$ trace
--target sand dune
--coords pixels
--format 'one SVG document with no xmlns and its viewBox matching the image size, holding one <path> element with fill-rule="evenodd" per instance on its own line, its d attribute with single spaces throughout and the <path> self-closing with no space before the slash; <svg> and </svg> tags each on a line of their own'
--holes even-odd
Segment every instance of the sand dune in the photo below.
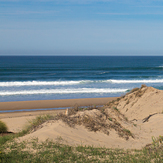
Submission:
<svg viewBox="0 0 163 163">
<path fill-rule="evenodd" d="M 163 92 L 162 90 L 158 90 L 154 88 L 150 87 L 142 87 L 142 88 L 125 96 L 122 98 L 121 99 L 118 104 L 117 107 L 121 112 L 123 114 L 129 118 L 129 120 L 135 119 L 140 120 L 138 119 L 142 119 L 152 114 L 158 113 L 162 113 L 163 111 Z"/>
<path fill-rule="evenodd" d="M 41 125 L 37 130 L 32 132 L 29 134 L 24 136 L 19 139 L 20 141 L 33 138 L 38 138 L 39 141 L 43 141 L 49 139 L 56 141 L 60 141 L 63 143 L 73 145 L 89 145 L 99 147 L 117 148 L 134 149 L 139 149 L 151 143 L 152 143 L 152 137 L 158 137 L 163 134 L 163 113 L 162 115 L 163 107 L 163 91 L 150 87 L 143 86 L 140 88 L 134 89 L 128 93 L 124 96 L 107 103 L 104 107 L 99 109 L 95 108 L 88 110 L 77 110 L 72 113 L 69 109 L 69 113 L 66 117 L 63 110 L 62 118 L 58 119 L 51 120 Z M 23 122 L 23 120 L 27 122 L 28 118 L 33 118 L 36 116 L 34 115 L 30 117 L 28 116 L 14 118 L 10 118 L 13 124 L 16 121 Z M 6 118 L 0 118 L 4 121 L 11 127 L 11 122 Z M 74 124 L 72 128 L 70 124 L 63 119 L 64 118 Z M 14 131 L 15 131 L 13 127 L 9 128 Z M 132 135 L 128 134 L 129 130 Z"/>
</svg>

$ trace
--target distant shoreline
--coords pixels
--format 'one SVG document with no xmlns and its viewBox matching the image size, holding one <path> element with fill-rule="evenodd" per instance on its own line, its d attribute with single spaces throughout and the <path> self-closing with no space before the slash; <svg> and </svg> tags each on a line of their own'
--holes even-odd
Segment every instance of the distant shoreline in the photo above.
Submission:
<svg viewBox="0 0 163 163">
<path fill-rule="evenodd" d="M 72 107 L 76 105 L 79 106 L 99 105 L 104 105 L 110 101 L 114 100 L 118 97 L 108 97 L 106 98 L 91 98 L 73 99 L 69 99 L 51 100 L 46 100 L 28 101 L 23 101 L 5 102 L 0 102 L 0 111 L 15 110 L 32 109 L 36 109 L 57 108 Z"/>
</svg>

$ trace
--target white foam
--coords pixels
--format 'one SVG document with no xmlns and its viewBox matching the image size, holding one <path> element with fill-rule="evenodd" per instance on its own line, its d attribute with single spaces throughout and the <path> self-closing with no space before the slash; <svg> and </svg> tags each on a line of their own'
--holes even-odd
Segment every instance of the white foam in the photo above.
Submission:
<svg viewBox="0 0 163 163">
<path fill-rule="evenodd" d="M 7 87 L 18 86 L 16 87 L 21 86 L 37 86 L 52 85 L 71 85 L 78 84 L 83 81 L 28 81 L 22 82 L 16 81 L 18 82 L 0 82 L 0 86 L 3 87 Z"/>
<path fill-rule="evenodd" d="M 119 84 L 123 83 L 121 84 L 130 83 L 163 83 L 163 79 L 143 80 L 115 80 L 112 79 L 108 80 L 87 80 L 71 81 L 26 81 L 22 82 L 18 81 L 12 82 L 0 82 L 0 87 L 12 87 L 29 86 L 49 86 L 70 85 L 84 84 L 89 83 L 112 83 Z"/>
<path fill-rule="evenodd" d="M 107 89 L 103 88 L 99 89 L 89 88 L 79 88 L 77 89 L 47 89 L 35 90 L 31 90 L 15 91 L 3 91 L 5 92 L 1 91 L 0 94 L 0 96 L 18 95 L 25 95 L 42 94 L 69 94 L 86 93 L 112 93 L 125 92 L 128 90 L 126 89 Z"/>
<path fill-rule="evenodd" d="M 163 79 L 157 79 L 153 80 L 107 80 L 107 82 L 115 83 L 119 84 L 124 83 L 163 83 Z"/>
</svg>

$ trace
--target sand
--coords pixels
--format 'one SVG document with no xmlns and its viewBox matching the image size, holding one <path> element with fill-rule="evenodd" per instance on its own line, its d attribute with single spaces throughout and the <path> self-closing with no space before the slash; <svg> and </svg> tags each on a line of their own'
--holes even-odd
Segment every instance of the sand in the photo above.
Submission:
<svg viewBox="0 0 163 163">
<path fill-rule="evenodd" d="M 144 86 L 144 87 L 135 90 L 116 100 L 117 98 L 112 98 L 104 100 L 101 104 L 106 104 L 104 107 L 106 112 L 122 126 L 131 132 L 134 136 L 134 138 L 131 137 L 127 140 L 122 137 L 120 137 L 115 129 L 110 129 L 108 135 L 101 131 L 94 132 L 89 130 L 82 125 L 76 125 L 75 127 L 71 127 L 66 124 L 60 120 L 56 121 L 52 120 L 45 123 L 39 128 L 35 131 L 20 138 L 19 137 L 19 141 L 27 140 L 31 140 L 33 138 L 38 138 L 39 141 L 44 141 L 48 139 L 56 141 L 60 141 L 65 144 L 74 145 L 89 145 L 97 147 L 117 148 L 130 149 L 140 149 L 152 143 L 152 137 L 156 138 L 163 135 L 163 91 L 159 90 L 149 87 Z M 6 113 L 0 114 L 0 119 L 5 122 L 8 126 L 10 131 L 15 132 L 20 131 L 28 122 L 30 120 L 34 118 L 38 115 L 47 113 L 52 114 L 57 114 L 57 112 L 61 112 L 65 113 L 65 110 L 57 110 L 52 111 L 24 112 L 10 113 Z M 86 116 L 92 116 L 92 118 L 95 118 L 99 111 L 95 110 L 87 111 L 81 111 L 73 115 L 77 117 Z M 117 108 L 119 111 L 115 112 L 113 108 Z M 3 104 L 3 106 L 9 106 L 9 104 Z M 127 118 L 122 118 L 122 114 Z M 91 99 L 87 99 L 88 101 L 92 102 Z M 36 105 L 40 107 L 40 104 L 34 104 Z M 96 103 L 99 100 L 95 99 Z M 113 99 L 116 101 L 111 102 Z M 32 106 L 30 104 L 30 109 Z M 17 106 L 14 108 L 19 108 Z M 76 102 L 72 103 L 75 104 Z"/>
<path fill-rule="evenodd" d="M 53 108 L 71 107 L 78 106 L 82 106 L 99 105 L 103 105 L 107 103 L 109 101 L 115 100 L 117 97 L 108 97 L 106 98 L 93 98 L 79 99 L 75 99 L 55 100 L 49 100 L 29 101 L 25 101 L 5 102 L 0 102 L 0 111 L 6 111 L 10 110 L 14 111 L 15 110 L 32 109 L 36 109 Z M 9 131 L 14 132 L 18 132 L 23 129 L 26 124 L 31 120 L 35 118 L 39 115 L 52 114 L 57 114 L 61 112 L 65 112 L 65 110 L 63 109 L 59 109 L 57 110 L 47 110 L 29 111 L 25 111 L 7 112 L 3 113 L 5 112 L 0 113 L 0 119 L 6 123 L 8 125 Z"/>
<path fill-rule="evenodd" d="M 55 108 L 72 107 L 76 105 L 81 106 L 98 105 L 102 105 L 108 102 L 113 100 L 117 98 L 115 97 L 108 97 L 106 98 L 95 98 L 71 99 L 53 100 L 47 100 L 29 101 L 25 101 L 7 102 L 0 102 L 0 111 L 7 110 L 15 110 L 30 109 L 34 109 Z"/>
</svg>

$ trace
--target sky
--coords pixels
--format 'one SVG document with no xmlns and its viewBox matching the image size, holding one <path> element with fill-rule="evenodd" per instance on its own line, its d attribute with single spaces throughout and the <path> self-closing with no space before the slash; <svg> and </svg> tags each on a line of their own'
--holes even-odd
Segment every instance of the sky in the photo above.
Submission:
<svg viewBox="0 0 163 163">
<path fill-rule="evenodd" d="M 0 0 L 0 55 L 163 55 L 163 0 Z"/>
</svg>

